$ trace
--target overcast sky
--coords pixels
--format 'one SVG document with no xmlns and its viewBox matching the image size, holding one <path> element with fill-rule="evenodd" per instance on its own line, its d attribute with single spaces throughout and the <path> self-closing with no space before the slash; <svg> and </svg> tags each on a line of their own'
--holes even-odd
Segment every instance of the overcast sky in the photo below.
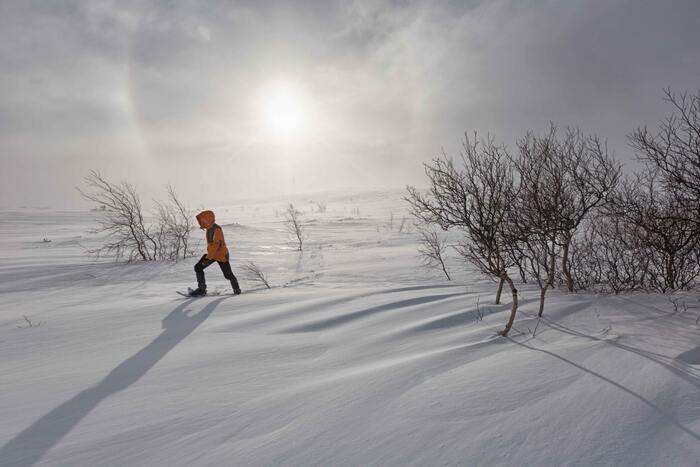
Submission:
<svg viewBox="0 0 700 467">
<path fill-rule="evenodd" d="M 653 125 L 668 112 L 661 88 L 697 92 L 700 88 L 700 0 L 512 0 L 439 2 L 321 1 L 287 2 L 265 1 L 4 1 L 0 1 L 0 206 L 79 207 L 81 202 L 75 188 L 91 168 L 114 180 L 129 179 L 149 198 L 170 182 L 194 205 L 236 201 L 241 198 L 348 187 L 392 187 L 423 183 L 422 164 L 444 149 L 449 153 L 457 151 L 465 131 L 491 132 L 510 145 L 527 130 L 544 131 L 550 120 L 604 136 L 621 160 L 633 158 L 624 138 L 636 125 Z M 293 126 L 281 132 L 269 112 L 292 111 Z"/>
</svg>

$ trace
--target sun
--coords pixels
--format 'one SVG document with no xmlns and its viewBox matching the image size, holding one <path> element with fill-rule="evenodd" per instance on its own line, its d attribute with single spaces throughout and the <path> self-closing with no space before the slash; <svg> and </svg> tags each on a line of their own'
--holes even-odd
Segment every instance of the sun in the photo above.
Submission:
<svg viewBox="0 0 700 467">
<path fill-rule="evenodd" d="M 303 135 L 307 121 L 308 113 L 308 100 L 301 89 L 297 86 L 286 82 L 277 82 L 267 86 L 260 94 L 258 106 L 262 125 L 266 130 L 279 139 L 289 140 L 298 139 Z"/>
</svg>

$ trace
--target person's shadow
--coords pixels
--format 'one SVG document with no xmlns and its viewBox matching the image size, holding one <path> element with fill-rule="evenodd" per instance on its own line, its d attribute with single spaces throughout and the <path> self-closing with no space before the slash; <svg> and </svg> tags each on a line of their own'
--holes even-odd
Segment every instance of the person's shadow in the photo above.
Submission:
<svg viewBox="0 0 700 467">
<path fill-rule="evenodd" d="M 148 345 L 113 369 L 104 379 L 95 385 L 86 389 L 49 412 L 40 418 L 0 448 L 0 466 L 24 467 L 32 465 L 38 461 L 67 434 L 92 410 L 106 398 L 129 387 L 143 376 L 172 349 L 204 322 L 224 298 L 207 303 L 198 313 L 189 315 L 187 307 L 192 301 L 190 300 L 174 309 L 162 322 L 163 332 Z"/>
</svg>

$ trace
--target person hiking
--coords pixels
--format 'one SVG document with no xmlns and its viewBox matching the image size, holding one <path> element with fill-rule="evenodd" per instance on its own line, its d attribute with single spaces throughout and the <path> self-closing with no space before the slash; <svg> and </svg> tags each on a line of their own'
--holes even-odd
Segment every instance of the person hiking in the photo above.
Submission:
<svg viewBox="0 0 700 467">
<path fill-rule="evenodd" d="M 234 295 L 239 295 L 241 292 L 237 279 L 233 273 L 229 261 L 229 252 L 225 242 L 222 228 L 215 223 L 215 215 L 211 210 L 206 210 L 195 215 L 201 229 L 206 230 L 207 251 L 194 267 L 198 285 L 197 289 L 190 289 L 189 295 L 194 296 L 206 295 L 206 286 L 204 269 L 215 262 L 218 263 L 225 278 L 229 280 L 233 289 Z"/>
</svg>

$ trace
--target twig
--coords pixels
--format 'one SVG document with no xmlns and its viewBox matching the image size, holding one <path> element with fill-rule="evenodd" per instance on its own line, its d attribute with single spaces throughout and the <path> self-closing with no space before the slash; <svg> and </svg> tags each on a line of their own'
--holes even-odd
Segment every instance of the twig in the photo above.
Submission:
<svg viewBox="0 0 700 467">
<path fill-rule="evenodd" d="M 267 289 L 271 288 L 266 274 L 253 262 L 250 262 L 242 266 L 242 267 L 247 274 L 249 279 L 256 282 L 262 283 Z"/>
<path fill-rule="evenodd" d="M 38 327 L 43 323 L 41 322 L 33 323 L 26 315 L 22 315 L 24 320 L 27 324 L 27 326 L 16 326 L 21 329 L 25 328 L 29 328 Z"/>
</svg>

